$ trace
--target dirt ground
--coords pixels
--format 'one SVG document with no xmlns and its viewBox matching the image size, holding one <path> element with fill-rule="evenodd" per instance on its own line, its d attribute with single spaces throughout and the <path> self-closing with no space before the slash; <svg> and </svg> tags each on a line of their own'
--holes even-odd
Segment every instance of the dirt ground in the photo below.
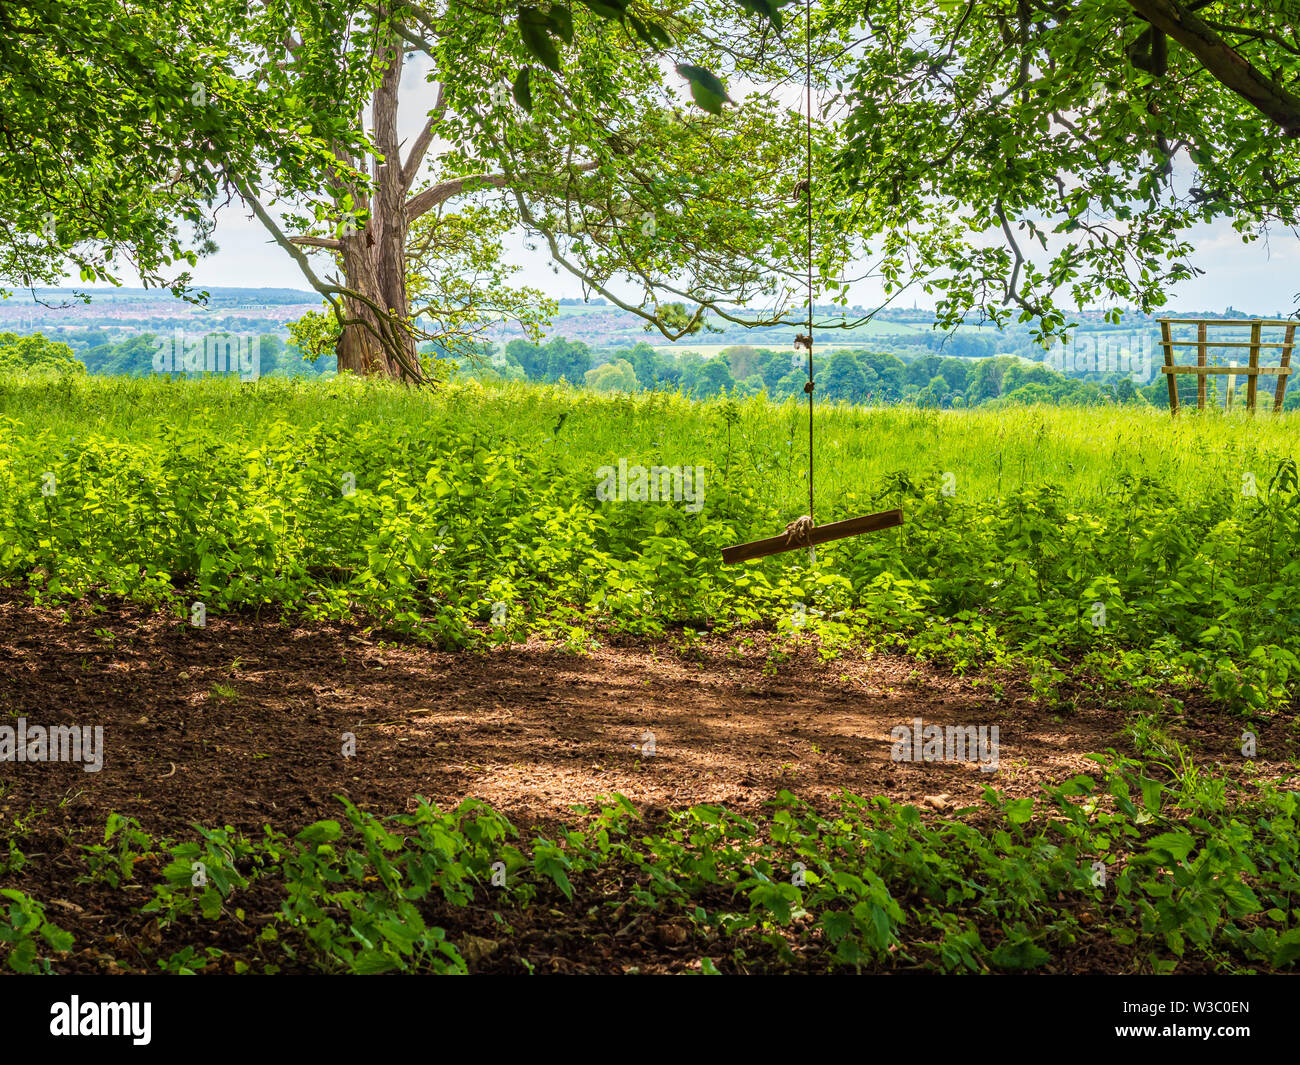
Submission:
<svg viewBox="0 0 1300 1065">
<path fill-rule="evenodd" d="M 112 809 L 161 835 L 196 821 L 254 830 L 267 822 L 287 832 L 338 811 L 337 794 L 379 814 L 402 810 L 418 795 L 447 806 L 470 796 L 489 802 L 521 826 L 547 826 L 573 818 L 569 808 L 620 792 L 638 805 L 675 808 L 705 801 L 753 812 L 783 788 L 816 803 L 845 790 L 906 800 L 940 811 L 975 804 L 988 783 L 1013 795 L 1036 795 L 1040 786 L 1092 768 L 1086 754 L 1124 745 L 1119 711 L 1084 704 L 1067 714 L 1044 713 L 1011 678 L 1002 693 L 908 658 L 886 657 L 821 662 L 812 647 L 798 651 L 774 670 L 767 661 L 771 638 L 761 634 L 702 643 L 684 654 L 668 645 L 607 646 L 583 656 L 538 645 L 510 646 L 483 653 L 446 653 L 369 636 L 347 625 L 284 625 L 268 618 L 209 618 L 205 629 L 128 605 L 106 611 L 35 609 L 25 597 L 3 592 L 0 608 L 0 722 L 104 726 L 104 767 L 97 773 L 66 763 L 0 763 L 0 816 L 32 819 L 53 830 L 101 827 Z M 997 772 L 981 772 L 975 762 L 893 762 L 889 732 L 918 718 L 927 724 L 999 727 L 1001 747 Z M 1203 711 L 1189 740 L 1200 759 L 1237 761 L 1241 719 Z M 1291 741 L 1278 723 L 1278 736 L 1261 735 L 1261 776 L 1282 775 Z M 355 756 L 343 757 L 348 732 L 355 737 Z"/>
<path fill-rule="evenodd" d="M 1041 784 L 1094 768 L 1085 755 L 1124 745 L 1122 712 L 1084 705 L 1067 714 L 1044 712 L 1010 679 L 1002 695 L 924 663 L 891 656 L 821 662 L 811 646 L 771 670 L 765 633 L 703 643 L 684 653 L 668 645 L 604 646 L 585 657 L 538 645 L 504 647 L 485 653 L 447 653 L 379 640 L 347 625 L 285 626 L 271 619 L 210 617 L 204 629 L 122 604 L 103 612 L 38 610 L 17 594 L 3 593 L 0 607 L 0 723 L 103 725 L 105 750 L 103 770 L 91 774 L 76 764 L 0 763 L 0 813 L 6 822 L 25 817 L 60 831 L 102 827 L 109 811 L 133 816 L 154 833 L 172 833 L 193 821 L 257 830 L 265 822 L 288 831 L 337 812 L 336 793 L 376 813 L 400 812 L 418 795 L 448 807 L 469 796 L 487 801 L 520 825 L 552 825 L 573 818 L 569 807 L 620 792 L 642 807 L 719 803 L 753 812 L 783 788 L 817 804 L 842 790 L 888 796 L 938 810 L 976 804 L 989 783 L 1012 795 L 1037 794 Z M 971 763 L 891 761 L 890 730 L 919 718 L 926 724 L 999 726 L 1000 768 L 986 773 Z M 1208 762 L 1236 757 L 1242 720 L 1208 712 L 1198 713 L 1192 748 Z M 1278 724 L 1278 736 L 1261 735 L 1260 749 L 1281 755 L 1293 743 Z M 1264 777 L 1285 774 L 1287 765 L 1259 759 Z M 355 737 L 355 755 L 343 756 L 347 733 Z"/>
<path fill-rule="evenodd" d="M 103 770 L 91 774 L 77 764 L 0 762 L 0 858 L 12 837 L 31 860 L 14 885 L 50 901 L 82 945 L 63 972 L 146 972 L 190 933 L 227 947 L 224 930 L 176 930 L 166 944 L 134 914 L 142 898 L 76 882 L 82 866 L 78 844 L 100 841 L 109 812 L 132 816 L 156 837 L 188 837 L 191 822 L 232 826 L 255 838 L 266 823 L 287 833 L 342 812 L 336 794 L 380 816 L 409 809 L 418 795 L 449 809 L 468 796 L 487 801 L 511 819 L 524 835 L 578 820 L 570 807 L 621 792 L 657 821 L 665 809 L 709 801 L 754 815 L 782 789 L 827 807 L 841 789 L 914 803 L 934 815 L 978 804 L 986 784 L 1017 797 L 1096 766 L 1085 755 L 1128 746 L 1122 734 L 1125 711 L 1081 696 L 1071 712 L 1045 712 L 1011 676 L 998 678 L 1004 691 L 899 656 L 845 657 L 823 663 L 811 645 L 786 654 L 762 633 L 675 647 L 672 641 L 603 646 L 584 656 L 532 643 L 480 653 L 447 653 L 367 634 L 357 625 L 283 624 L 274 617 L 209 617 L 204 629 L 124 603 L 38 610 L 21 593 L 0 590 L 0 724 L 103 726 Z M 675 972 L 697 965 L 704 946 L 653 928 L 592 937 L 589 913 L 575 905 L 536 919 L 521 914 L 511 950 L 471 964 L 472 971 Z M 890 730 L 920 718 L 927 725 L 999 726 L 1000 756 L 997 772 L 981 772 L 975 763 L 891 761 Z M 1190 745 L 1198 764 L 1240 770 L 1241 718 L 1191 705 L 1169 732 Z M 1284 778 L 1297 741 L 1279 718 L 1259 732 L 1258 779 Z M 448 915 L 470 946 L 494 932 L 488 912 L 482 908 Z M 1064 971 L 1117 971 L 1115 959 L 1082 953 Z M 246 904 L 274 910 L 271 897 Z M 343 754 L 349 734 L 356 753 Z"/>
</svg>

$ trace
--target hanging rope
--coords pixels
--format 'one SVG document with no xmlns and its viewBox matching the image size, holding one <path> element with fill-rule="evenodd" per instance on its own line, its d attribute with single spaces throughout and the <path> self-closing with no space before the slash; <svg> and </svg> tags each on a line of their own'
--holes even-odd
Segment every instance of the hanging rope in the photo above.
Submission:
<svg viewBox="0 0 1300 1065">
<path fill-rule="evenodd" d="M 813 548 L 810 537 L 815 525 L 811 516 L 804 515 L 787 524 L 785 531 L 786 540 L 787 544 L 793 547 L 807 546 Z"/>
<path fill-rule="evenodd" d="M 791 545 L 808 546 L 815 561 L 815 549 L 810 541 L 811 531 L 815 528 L 814 489 L 814 393 L 815 388 L 813 356 L 813 256 L 812 171 L 811 17 L 812 7 L 811 0 L 806 0 L 805 9 L 806 64 L 805 72 L 806 136 L 805 178 L 796 185 L 796 192 L 802 192 L 805 198 L 807 237 L 807 333 L 795 336 L 795 347 L 806 346 L 808 379 L 803 390 L 808 395 L 809 431 L 808 490 L 809 503 L 808 514 L 788 524 L 786 528 L 786 539 Z"/>
<path fill-rule="evenodd" d="M 811 83 L 811 0 L 806 0 L 806 168 L 805 183 L 807 234 L 807 298 L 808 320 L 807 333 L 808 381 L 805 387 L 809 404 L 809 522 L 815 522 L 813 462 L 813 393 L 815 386 L 813 375 L 813 339 L 812 335 L 813 311 L 813 230 L 812 207 L 812 106 Z"/>
</svg>

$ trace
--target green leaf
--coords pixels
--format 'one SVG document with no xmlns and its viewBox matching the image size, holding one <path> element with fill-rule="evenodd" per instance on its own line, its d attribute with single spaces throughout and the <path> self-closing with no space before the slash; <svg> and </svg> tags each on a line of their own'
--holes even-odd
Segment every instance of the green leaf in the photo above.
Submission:
<svg viewBox="0 0 1300 1065">
<path fill-rule="evenodd" d="M 1144 776 L 1141 780 L 1141 787 L 1144 806 L 1149 814 L 1155 815 L 1160 812 L 1161 802 L 1161 795 L 1164 786 L 1158 781 Z"/>
<path fill-rule="evenodd" d="M 1294 928 L 1279 936 L 1277 943 L 1277 948 L 1273 955 L 1272 963 L 1274 967 L 1279 968 L 1288 967 L 1300 959 L 1300 928 Z"/>
<path fill-rule="evenodd" d="M 299 842 L 312 845 L 333 841 L 339 838 L 342 830 L 338 821 L 332 820 L 321 820 L 302 829 L 295 838 Z"/>
<path fill-rule="evenodd" d="M 1180 861 L 1186 858 L 1194 848 L 1196 842 L 1191 835 L 1185 832 L 1168 832 L 1152 837 L 1147 843 L 1148 850 L 1166 853 L 1176 860 Z"/>
<path fill-rule="evenodd" d="M 1026 797 L 1009 802 L 1005 807 L 1008 823 L 1013 824 L 1020 824 L 1028 822 L 1031 818 L 1033 813 L 1033 797 Z"/>
<path fill-rule="evenodd" d="M 998 968 L 1012 970 L 1024 970 L 1038 967 L 1050 960 L 1050 954 L 1024 935 L 1014 939 L 1005 941 L 992 952 L 989 963 Z"/>
<path fill-rule="evenodd" d="M 656 47 L 657 43 L 647 24 L 635 15 L 630 13 L 627 16 L 627 21 L 636 35 L 644 42 L 651 47 Z"/>
<path fill-rule="evenodd" d="M 781 4 L 785 0 L 736 0 L 743 9 L 753 14 L 768 18 L 778 30 L 782 28 L 783 19 L 779 9 Z"/>
<path fill-rule="evenodd" d="M 553 32 L 567 44 L 573 44 L 573 24 L 571 11 L 567 6 L 555 5 L 550 8 L 547 17 L 547 21 Z"/>
<path fill-rule="evenodd" d="M 8 955 L 8 964 L 15 972 L 24 973 L 30 971 L 36 955 L 36 946 L 34 941 L 30 939 L 23 939 L 16 944 Z"/>
<path fill-rule="evenodd" d="M 50 923 L 45 923 L 41 929 L 41 933 L 53 950 L 62 952 L 70 950 L 75 942 L 72 934 Z"/>
<path fill-rule="evenodd" d="M 222 894 L 214 887 L 208 887 L 199 899 L 199 907 L 204 919 L 215 920 L 222 914 Z"/>
<path fill-rule="evenodd" d="M 690 85 L 693 98 L 698 106 L 712 114 L 721 114 L 723 102 L 730 102 L 725 86 L 717 76 L 704 68 L 688 64 L 677 64 L 676 69 L 678 74 L 687 79 Z"/>
<path fill-rule="evenodd" d="M 820 922 L 826 936 L 831 943 L 837 943 L 852 930 L 852 920 L 851 915 L 843 911 L 832 911 L 823 915 Z"/>
<path fill-rule="evenodd" d="M 671 36 L 668 32 L 660 23 L 653 21 L 649 21 L 645 23 L 647 30 L 655 42 L 664 48 L 668 48 L 672 46 L 674 42 Z"/>
<path fill-rule="evenodd" d="M 528 7 L 520 7 L 518 15 L 518 23 L 522 39 L 526 49 L 539 61 L 556 73 L 560 72 L 559 53 L 547 30 L 550 22 L 545 15 L 536 8 Z"/>
<path fill-rule="evenodd" d="M 397 968 L 397 961 L 377 950 L 364 950 L 357 955 L 352 966 L 354 972 L 360 975 L 371 975 L 390 971 Z"/>
<path fill-rule="evenodd" d="M 524 67 L 516 77 L 512 86 L 512 94 L 516 102 L 526 111 L 531 112 L 533 104 L 530 82 L 531 67 Z"/>
<path fill-rule="evenodd" d="M 621 20 L 626 10 L 627 0 L 583 0 L 584 4 L 597 15 L 607 19 L 616 20 Z"/>
</svg>

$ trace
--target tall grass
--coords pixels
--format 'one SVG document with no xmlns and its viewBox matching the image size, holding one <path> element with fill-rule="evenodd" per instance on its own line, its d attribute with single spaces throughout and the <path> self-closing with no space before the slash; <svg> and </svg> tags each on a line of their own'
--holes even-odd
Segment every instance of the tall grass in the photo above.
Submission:
<svg viewBox="0 0 1300 1065">
<path fill-rule="evenodd" d="M 793 517 L 807 510 L 808 417 L 806 404 L 792 399 L 778 405 L 756 397 L 735 404 L 730 434 L 725 400 L 693 401 L 675 394 L 602 395 L 562 386 L 467 383 L 430 391 L 340 379 L 313 382 L 270 378 L 244 384 L 228 379 L 183 382 L 119 377 L 44 378 L 0 377 L 0 414 L 13 419 L 19 433 L 64 439 L 97 433 L 112 439 L 148 440 L 164 429 L 200 425 L 223 440 L 252 443 L 276 426 L 383 426 L 429 435 L 466 433 L 486 446 L 506 444 L 558 452 L 573 475 L 595 477 L 595 469 L 623 457 L 633 464 L 706 465 L 712 475 L 741 480 L 776 511 Z M 905 474 L 914 483 L 944 479 L 961 500 L 1002 499 L 1022 486 L 1053 484 L 1082 505 L 1110 495 L 1125 477 L 1146 477 L 1175 489 L 1189 501 L 1240 490 L 1250 479 L 1266 482 L 1281 461 L 1300 452 L 1300 412 L 1282 414 L 1184 410 L 1176 417 L 1150 407 L 1014 407 L 995 410 L 940 411 L 898 406 L 867 408 L 817 402 L 814 457 L 819 521 L 837 516 L 844 496 L 879 496 L 892 475 Z"/>
</svg>

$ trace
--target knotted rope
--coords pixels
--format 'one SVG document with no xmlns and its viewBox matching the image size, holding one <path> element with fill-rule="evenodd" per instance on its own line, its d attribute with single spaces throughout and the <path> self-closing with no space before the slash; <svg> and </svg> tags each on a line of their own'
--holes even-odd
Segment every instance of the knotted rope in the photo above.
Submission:
<svg viewBox="0 0 1300 1065">
<path fill-rule="evenodd" d="M 803 515 L 786 525 L 785 535 L 787 544 L 792 547 L 805 546 L 812 547 L 811 534 L 815 527 L 814 519 L 808 515 Z"/>
</svg>

